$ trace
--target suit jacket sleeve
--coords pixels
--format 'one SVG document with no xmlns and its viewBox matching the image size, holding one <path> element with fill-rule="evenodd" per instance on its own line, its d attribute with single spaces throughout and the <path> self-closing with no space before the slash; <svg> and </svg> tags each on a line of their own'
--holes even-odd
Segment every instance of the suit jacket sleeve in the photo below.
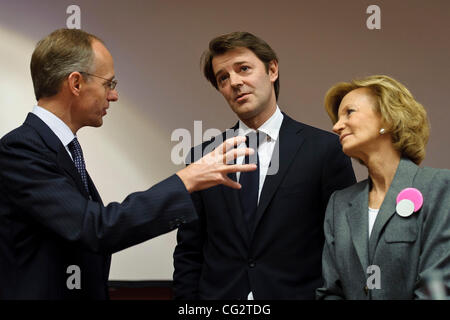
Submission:
<svg viewBox="0 0 450 320">
<path fill-rule="evenodd" d="M 178 229 L 177 236 L 177 245 L 174 252 L 174 267 L 173 282 L 174 298 L 178 300 L 195 300 L 199 299 L 198 290 L 203 262 L 203 246 L 206 236 L 206 216 L 203 205 L 200 191 L 191 194 L 192 201 L 197 213 L 198 219 L 188 224 L 183 225 Z M 204 145 L 199 145 L 191 150 L 186 159 L 188 163 L 193 163 L 202 152 L 199 151 L 204 150 Z"/>
<path fill-rule="evenodd" d="M 58 235 L 68 241 L 79 244 L 94 252 L 113 253 L 174 229 L 183 222 L 189 222 L 196 218 L 195 211 L 190 196 L 179 177 L 174 175 L 143 192 L 137 192 L 129 195 L 121 204 L 114 202 L 106 206 L 85 198 L 77 188 L 74 182 L 57 163 L 56 154 L 50 151 L 42 140 L 27 136 L 14 135 L 0 140 L 0 185 L 10 203 L 26 219 Z"/>
<path fill-rule="evenodd" d="M 421 252 L 419 261 L 418 280 L 415 287 L 414 296 L 415 299 L 429 299 L 430 297 L 426 283 L 430 276 L 437 272 L 441 275 L 445 287 L 447 291 L 447 296 L 450 292 L 450 170 L 437 170 L 429 185 L 429 191 L 427 195 L 424 194 L 424 200 L 422 213 L 426 215 L 423 223 Z"/>
<path fill-rule="evenodd" d="M 324 227 L 325 241 L 322 258 L 322 274 L 324 281 L 323 287 L 316 290 L 316 298 L 319 300 L 336 300 L 345 299 L 341 285 L 339 274 L 336 267 L 334 224 L 334 211 L 335 193 L 333 193 L 328 204 L 326 211 Z"/>
</svg>

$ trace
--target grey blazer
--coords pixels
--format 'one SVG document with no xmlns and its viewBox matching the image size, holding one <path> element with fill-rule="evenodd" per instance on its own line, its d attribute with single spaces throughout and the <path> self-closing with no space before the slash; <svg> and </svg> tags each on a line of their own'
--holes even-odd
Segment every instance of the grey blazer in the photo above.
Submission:
<svg viewBox="0 0 450 320">
<path fill-rule="evenodd" d="M 316 290 L 316 298 L 321 299 L 429 299 L 425 279 L 437 270 L 442 273 L 447 293 L 450 286 L 450 170 L 444 169 L 420 168 L 408 159 L 401 159 L 392 183 L 381 206 L 369 240 L 368 219 L 368 205 L 369 181 L 365 180 L 345 189 L 333 193 L 327 207 L 324 227 L 326 240 L 323 253 L 322 266 L 324 286 Z M 400 191 L 409 187 L 413 187 L 421 191 L 424 199 L 422 208 L 408 217 L 402 217 L 396 214 L 396 198 Z M 368 266 L 379 266 L 379 276 L 378 289 L 372 285 L 376 283 L 375 271 Z"/>
</svg>

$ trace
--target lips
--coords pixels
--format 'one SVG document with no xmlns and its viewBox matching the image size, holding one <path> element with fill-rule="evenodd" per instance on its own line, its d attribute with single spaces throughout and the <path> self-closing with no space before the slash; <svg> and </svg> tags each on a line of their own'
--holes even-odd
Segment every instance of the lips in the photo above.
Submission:
<svg viewBox="0 0 450 320">
<path fill-rule="evenodd" d="M 344 134 L 340 136 L 340 141 L 342 144 L 343 139 L 351 134 L 348 133 L 346 134 Z"/>
<path fill-rule="evenodd" d="M 239 102 L 247 98 L 250 93 L 242 93 L 238 95 L 235 99 L 236 102 Z"/>
</svg>

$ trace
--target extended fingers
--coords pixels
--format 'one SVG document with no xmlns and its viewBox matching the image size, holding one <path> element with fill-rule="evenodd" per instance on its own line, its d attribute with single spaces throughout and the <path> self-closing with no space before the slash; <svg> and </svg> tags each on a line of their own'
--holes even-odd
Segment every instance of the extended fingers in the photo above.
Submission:
<svg viewBox="0 0 450 320">
<path fill-rule="evenodd" d="M 236 189 L 241 189 L 241 185 L 237 182 L 233 180 L 226 176 L 225 177 L 222 183 L 223 185 Z"/>
<path fill-rule="evenodd" d="M 230 150 L 224 155 L 223 156 L 223 163 L 231 163 L 235 159 L 242 156 L 253 155 L 255 151 L 254 149 L 250 148 L 235 148 Z"/>
<path fill-rule="evenodd" d="M 241 165 L 235 164 L 237 165 L 229 165 L 225 166 L 222 170 L 222 172 L 227 173 L 244 172 L 253 171 L 257 169 L 257 165 L 255 164 L 239 164 Z"/>
<path fill-rule="evenodd" d="M 230 138 L 226 140 L 220 145 L 215 149 L 220 153 L 218 154 L 224 154 L 229 150 L 234 147 L 238 146 L 240 144 L 245 142 L 246 141 L 246 137 L 244 136 L 239 136 L 231 138 Z"/>
</svg>

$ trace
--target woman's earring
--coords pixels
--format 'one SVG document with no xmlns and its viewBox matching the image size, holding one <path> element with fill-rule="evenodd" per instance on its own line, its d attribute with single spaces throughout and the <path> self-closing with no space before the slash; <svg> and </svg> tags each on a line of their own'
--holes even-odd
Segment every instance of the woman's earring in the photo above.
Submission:
<svg viewBox="0 0 450 320">
<path fill-rule="evenodd" d="M 383 128 L 381 128 L 379 132 L 381 135 L 385 133 L 385 129 Z"/>
</svg>

